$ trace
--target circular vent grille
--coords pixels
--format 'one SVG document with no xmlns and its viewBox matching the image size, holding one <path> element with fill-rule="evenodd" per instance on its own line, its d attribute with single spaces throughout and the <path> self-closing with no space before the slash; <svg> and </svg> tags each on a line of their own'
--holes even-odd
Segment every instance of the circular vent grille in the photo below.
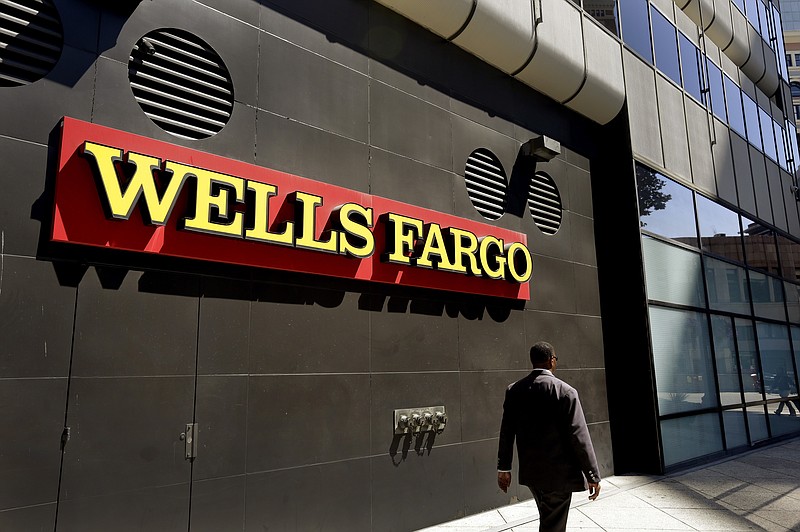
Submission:
<svg viewBox="0 0 800 532">
<path fill-rule="evenodd" d="M 543 233 L 550 235 L 554 234 L 559 230 L 562 219 L 562 206 L 559 192 L 552 178 L 547 174 L 543 172 L 537 172 L 534 176 L 530 184 L 528 203 L 530 211 L 535 223 Z"/>
<path fill-rule="evenodd" d="M 134 96 L 146 115 L 165 131 L 184 138 L 199 139 L 208 137 L 221 131 L 229 119 L 233 108 L 233 88 L 229 73 L 222 60 L 210 46 L 197 37 L 185 31 L 174 29 L 161 29 L 149 33 L 140 39 L 132 51 L 129 62 L 129 78 Z"/>
<path fill-rule="evenodd" d="M 56 8 L 50 0 L 0 0 L 0 85 L 4 87 L 25 85 L 40 79 L 49 73 L 58 61 L 62 50 L 63 36 L 61 24 Z"/>
<path fill-rule="evenodd" d="M 506 175 L 502 165 L 497 157 L 490 150 L 483 148 L 479 148 L 471 153 L 467 160 L 465 170 L 465 179 L 468 196 L 476 210 L 484 217 L 490 220 L 497 220 L 502 216 L 505 210 L 506 182 Z"/>
</svg>

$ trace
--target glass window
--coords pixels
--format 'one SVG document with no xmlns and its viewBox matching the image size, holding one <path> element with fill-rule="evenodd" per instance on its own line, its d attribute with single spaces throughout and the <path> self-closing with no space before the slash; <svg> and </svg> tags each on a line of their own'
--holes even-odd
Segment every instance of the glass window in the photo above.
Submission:
<svg viewBox="0 0 800 532">
<path fill-rule="evenodd" d="M 746 136 L 744 117 L 742 106 L 742 94 L 741 90 L 732 79 L 724 75 L 726 106 L 729 121 L 731 128 L 745 138 Z"/>
<path fill-rule="evenodd" d="M 761 31 L 758 15 L 758 10 L 757 3 L 761 0 L 745 0 L 745 13 L 746 17 L 750 22 L 756 30 L 759 34 Z"/>
<path fill-rule="evenodd" d="M 650 27 L 648 16 L 648 6 L 649 4 L 647 0 L 619 0 L 620 6 L 619 5 L 622 26 L 621 28 L 623 41 L 632 49 L 638 53 L 647 61 L 651 64 L 653 63 L 653 58 L 651 46 Z"/>
<path fill-rule="evenodd" d="M 659 410 L 661 415 L 714 407 L 718 404 L 711 358 L 711 348 L 706 315 L 702 313 L 670 309 L 650 306 L 650 321 Z"/>
<path fill-rule="evenodd" d="M 739 216 L 734 212 L 719 204 L 698 194 L 696 198 L 696 204 L 701 247 L 707 252 L 716 254 L 735 261 L 744 262 Z"/>
<path fill-rule="evenodd" d="M 795 397 L 793 398 L 787 398 L 776 405 L 772 404 L 767 406 L 770 427 L 773 437 L 794 433 L 800 431 L 800 415 L 797 413 L 800 408 L 800 401 Z"/>
<path fill-rule="evenodd" d="M 707 59 L 706 63 L 707 67 L 711 102 L 711 106 L 714 113 L 720 120 L 727 123 L 727 113 L 725 107 L 725 100 L 723 86 L 723 76 L 721 71 L 714 63 Z"/>
<path fill-rule="evenodd" d="M 758 107 L 755 102 L 747 95 L 743 93 L 742 94 L 747 135 L 747 140 L 757 148 L 763 150 L 760 131 Z"/>
<path fill-rule="evenodd" d="M 720 402 L 724 406 L 742 404 L 741 386 L 739 368 L 734 341 L 734 331 L 733 320 L 727 316 L 712 315 L 711 319 L 715 358 L 716 362 Z"/>
<path fill-rule="evenodd" d="M 700 51 L 684 34 L 679 32 L 679 41 L 681 61 L 681 68 L 683 79 L 683 85 L 686 91 L 693 96 L 699 101 L 705 103 L 703 97 L 701 82 L 700 62 L 701 58 Z"/>
<path fill-rule="evenodd" d="M 779 165 L 783 168 L 787 170 L 787 162 L 785 145 L 785 141 L 783 133 L 783 130 L 778 122 L 773 120 L 773 130 L 775 139 Z"/>
<path fill-rule="evenodd" d="M 795 166 L 800 162 L 800 150 L 798 150 L 797 132 L 796 127 L 792 122 L 787 121 L 786 125 L 787 137 L 790 144 L 790 158 Z"/>
<path fill-rule="evenodd" d="M 770 323 L 758 322 L 757 327 L 758 341 L 764 378 L 764 388 L 767 399 L 777 399 L 797 395 L 797 383 L 795 379 L 791 348 L 789 341 L 789 331 L 788 326 Z"/>
<path fill-rule="evenodd" d="M 739 355 L 739 364 L 743 387 L 745 402 L 751 402 L 763 399 L 761 388 L 762 383 L 760 367 L 755 342 L 755 329 L 751 320 L 735 318 L 736 337 Z"/>
<path fill-rule="evenodd" d="M 769 435 L 768 431 L 764 405 L 759 405 L 746 408 L 750 434 L 750 438 L 752 443 L 768 439 Z"/>
<path fill-rule="evenodd" d="M 800 245 L 789 239 L 780 235 L 776 234 L 780 266 L 780 273 L 783 278 L 793 281 L 799 281 L 800 267 Z"/>
<path fill-rule="evenodd" d="M 763 152 L 774 161 L 777 161 L 777 155 L 775 139 L 774 140 L 773 131 L 772 120 L 769 114 L 762 108 L 758 106 L 760 124 L 763 141 Z"/>
<path fill-rule="evenodd" d="M 800 286 L 794 283 L 784 282 L 784 289 L 789 322 L 800 323 Z"/>
<path fill-rule="evenodd" d="M 758 223 L 743 217 L 742 218 L 743 233 L 744 241 L 746 262 L 749 267 L 777 274 L 780 272 L 774 234 L 772 230 Z"/>
<path fill-rule="evenodd" d="M 750 278 L 750 284 L 752 301 L 755 315 L 761 317 L 781 320 L 785 320 L 785 314 L 782 282 L 777 278 L 758 272 L 752 270 L 749 272 Z"/>
<path fill-rule="evenodd" d="M 733 4 L 737 6 L 742 13 L 745 13 L 744 0 L 733 0 Z"/>
<path fill-rule="evenodd" d="M 787 66 L 792 66 L 791 55 L 792 54 L 785 54 L 786 62 Z"/>
<path fill-rule="evenodd" d="M 722 451 L 722 440 L 718 414 L 713 413 L 696 416 L 692 416 L 661 421 L 661 429 L 665 466 L 669 466 L 714 453 Z"/>
<path fill-rule="evenodd" d="M 719 260 L 708 257 L 704 257 L 705 264 L 706 284 L 708 288 L 709 304 L 711 309 L 750 315 L 750 306 L 746 272 L 744 268 Z"/>
<path fill-rule="evenodd" d="M 800 65 L 800 53 L 795 53 L 794 55 L 795 59 L 795 63 L 796 65 Z"/>
<path fill-rule="evenodd" d="M 644 230 L 697 247 L 697 232 L 695 223 L 693 195 L 691 190 L 669 179 L 657 172 L 643 165 L 637 163 L 636 167 L 637 183 L 637 190 L 639 198 L 640 225 Z"/>
<path fill-rule="evenodd" d="M 748 445 L 747 429 L 744 420 L 744 411 L 741 409 L 723 411 L 723 422 L 725 433 L 726 443 L 727 449 L 732 449 Z"/>
<path fill-rule="evenodd" d="M 772 10 L 775 33 L 778 38 L 775 39 L 777 49 L 775 51 L 778 57 L 784 55 L 788 58 L 790 54 L 786 54 L 783 35 L 781 15 L 773 4 L 770 10 Z M 786 81 L 788 81 L 788 64 L 785 64 L 778 61 L 781 77 Z"/>
<path fill-rule="evenodd" d="M 655 60 L 656 67 L 679 85 L 681 84 L 680 69 L 678 57 L 677 38 L 675 26 L 654 7 L 651 5 L 651 14 Z"/>
<path fill-rule="evenodd" d="M 758 26 L 755 28 L 759 29 L 759 33 L 767 40 L 769 39 L 769 22 L 767 18 L 766 10 L 764 2 L 760 0 L 756 0 L 757 7 L 760 21 L 760 27 Z"/>
<path fill-rule="evenodd" d="M 794 82 L 793 81 L 790 85 L 790 89 L 792 98 L 800 98 L 800 83 Z M 800 56 L 797 57 L 800 59 Z"/>
<path fill-rule="evenodd" d="M 619 27 L 618 12 L 616 6 L 616 2 L 605 0 L 583 0 L 583 6 L 584 10 L 604 27 L 617 36 L 619 36 Z"/>
<path fill-rule="evenodd" d="M 705 307 L 705 299 L 703 295 L 703 290 L 700 255 L 659 241 L 648 237 L 644 235 L 642 240 L 648 297 L 654 300 L 700 307 Z"/>
</svg>

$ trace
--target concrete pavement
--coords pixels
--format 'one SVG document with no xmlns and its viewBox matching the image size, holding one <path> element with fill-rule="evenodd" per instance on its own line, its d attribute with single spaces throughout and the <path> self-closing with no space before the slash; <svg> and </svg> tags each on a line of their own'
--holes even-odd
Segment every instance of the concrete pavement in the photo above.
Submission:
<svg viewBox="0 0 800 532">
<path fill-rule="evenodd" d="M 603 479 L 600 497 L 594 502 L 586 500 L 587 493 L 574 493 L 567 531 L 629 531 L 634 530 L 685 531 L 725 531 L 766 530 L 771 532 L 800 531 L 800 437 L 685 471 L 665 476 L 617 476 Z M 501 532 L 506 531 L 533 532 L 538 530 L 538 513 L 533 499 L 429 528 L 425 532 Z"/>
</svg>

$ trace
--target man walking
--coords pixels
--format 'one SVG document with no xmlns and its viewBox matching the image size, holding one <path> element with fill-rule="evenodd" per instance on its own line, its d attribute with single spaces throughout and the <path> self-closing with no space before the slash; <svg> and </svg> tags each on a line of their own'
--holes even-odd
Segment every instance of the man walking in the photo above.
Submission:
<svg viewBox="0 0 800 532">
<path fill-rule="evenodd" d="M 528 376 L 510 385 L 505 393 L 504 410 L 500 432 L 498 456 L 498 485 L 505 493 L 510 484 L 514 442 L 516 438 L 519 461 L 519 484 L 530 487 L 539 510 L 540 518 L 540 532 L 565 531 L 572 493 L 589 489 L 589 499 L 595 500 L 600 492 L 600 480 L 594 451 L 576 390 L 553 375 L 558 360 L 553 346 L 546 342 L 538 342 L 530 349 L 530 358 L 534 369 Z"/>
</svg>

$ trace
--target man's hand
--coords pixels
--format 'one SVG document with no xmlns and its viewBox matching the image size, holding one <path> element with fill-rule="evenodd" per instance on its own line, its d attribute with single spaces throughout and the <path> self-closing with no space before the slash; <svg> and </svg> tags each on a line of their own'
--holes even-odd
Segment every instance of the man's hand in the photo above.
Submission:
<svg viewBox="0 0 800 532">
<path fill-rule="evenodd" d="M 498 485 L 503 492 L 507 492 L 507 490 L 511 482 L 511 472 L 498 472 L 498 476 L 497 479 Z"/>
<path fill-rule="evenodd" d="M 601 488 L 599 483 L 594 483 L 590 482 L 588 483 L 589 487 L 589 496 L 588 498 L 593 501 L 594 500 L 599 496 L 600 490 Z"/>
</svg>

